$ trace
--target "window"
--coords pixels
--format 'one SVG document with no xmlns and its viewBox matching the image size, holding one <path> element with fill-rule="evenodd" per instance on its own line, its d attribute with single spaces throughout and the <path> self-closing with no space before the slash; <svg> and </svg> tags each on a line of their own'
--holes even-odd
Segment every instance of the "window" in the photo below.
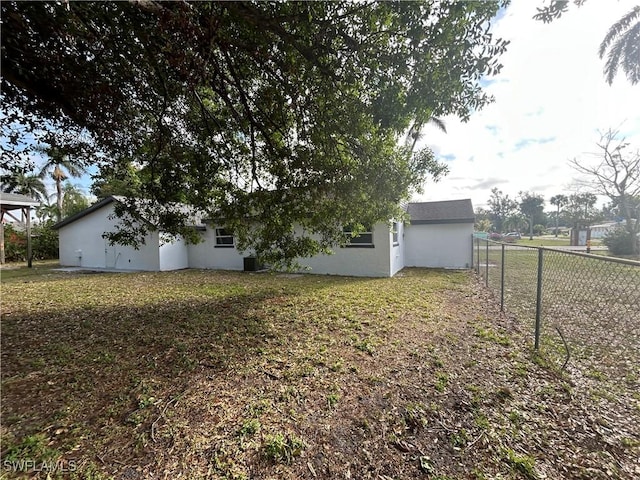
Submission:
<svg viewBox="0 0 640 480">
<path fill-rule="evenodd" d="M 368 225 L 364 225 L 364 231 L 360 232 L 360 234 L 356 236 L 352 236 L 353 228 L 352 226 L 347 226 L 343 228 L 343 232 L 346 235 L 349 242 L 345 247 L 352 247 L 374 248 L 373 239 L 372 228 Z"/>
<path fill-rule="evenodd" d="M 224 228 L 215 228 L 215 248 L 233 248 L 234 244 L 233 232 L 230 231 Z"/>
<path fill-rule="evenodd" d="M 394 222 L 393 224 L 392 231 L 393 241 L 393 245 L 395 246 L 399 245 L 399 234 L 398 234 L 400 226 L 398 222 Z"/>
</svg>

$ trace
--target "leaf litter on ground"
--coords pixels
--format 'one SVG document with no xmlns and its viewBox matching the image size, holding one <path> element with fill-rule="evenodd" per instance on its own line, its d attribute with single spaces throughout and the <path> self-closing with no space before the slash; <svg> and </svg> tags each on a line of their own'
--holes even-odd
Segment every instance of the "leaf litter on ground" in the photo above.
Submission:
<svg viewBox="0 0 640 480">
<path fill-rule="evenodd" d="M 2 459 L 48 461 L 74 467 L 73 472 L 49 471 L 50 478 L 143 478 L 284 479 L 311 478 L 487 478 L 638 478 L 640 474 L 640 398 L 631 394 L 623 397 L 625 416 L 601 410 L 599 402 L 578 392 L 570 372 L 559 373 L 532 354 L 532 325 L 499 313 L 496 303 L 469 272 L 405 269 L 393 278 L 379 279 L 188 270 L 178 272 L 92 275 L 56 274 L 2 282 Z M 26 473 L 4 470 L 9 479 Z"/>
</svg>

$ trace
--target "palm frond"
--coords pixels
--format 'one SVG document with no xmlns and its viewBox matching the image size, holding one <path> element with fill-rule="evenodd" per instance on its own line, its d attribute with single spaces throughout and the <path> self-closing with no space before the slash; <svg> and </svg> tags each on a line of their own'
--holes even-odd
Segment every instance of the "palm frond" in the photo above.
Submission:
<svg viewBox="0 0 640 480">
<path fill-rule="evenodd" d="M 622 55 L 624 46 L 624 38 L 620 38 L 611 45 L 604 68 L 605 79 L 610 85 L 612 84 L 619 67 L 620 59 Z"/>
<path fill-rule="evenodd" d="M 616 37 L 620 36 L 623 31 L 626 30 L 635 19 L 640 17 L 640 6 L 635 6 L 630 12 L 625 15 L 617 22 L 612 25 L 600 45 L 599 52 L 600 59 L 601 57 L 602 59 L 606 51 Z"/>
<path fill-rule="evenodd" d="M 440 130 L 445 133 L 447 133 L 446 126 L 445 122 L 440 118 L 436 117 L 431 117 L 428 122 L 432 124 Z"/>
<path fill-rule="evenodd" d="M 624 51 L 622 65 L 623 70 L 628 79 L 633 84 L 640 82 L 640 20 L 624 34 Z"/>
</svg>

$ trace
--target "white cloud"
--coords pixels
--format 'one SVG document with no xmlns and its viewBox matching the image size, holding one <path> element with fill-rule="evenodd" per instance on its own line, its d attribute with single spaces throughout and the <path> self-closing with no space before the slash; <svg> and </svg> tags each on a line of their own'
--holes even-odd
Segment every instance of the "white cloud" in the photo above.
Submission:
<svg viewBox="0 0 640 480">
<path fill-rule="evenodd" d="M 562 17 L 549 24 L 531 19 L 540 3 L 516 0 L 508 7 L 504 16 L 492 27 L 495 34 L 512 42 L 501 59 L 504 66 L 502 71 L 485 89 L 495 97 L 495 102 L 481 111 L 474 113 L 468 123 L 464 124 L 454 117 L 446 118 L 447 135 L 432 127 L 425 129 L 424 141 L 449 165 L 451 173 L 437 184 L 427 183 L 424 194 L 415 198 L 421 200 L 439 200 L 470 197 L 476 207 L 485 204 L 494 185 L 514 198 L 519 191 L 534 191 L 548 198 L 558 193 L 568 192 L 576 173 L 567 165 L 567 160 L 595 151 L 600 131 L 619 127 L 634 146 L 640 147 L 640 85 L 632 86 L 621 72 L 611 87 L 606 83 L 603 74 L 604 61 L 597 56 L 598 47 L 608 28 L 635 5 L 635 1 L 589 0 L 580 8 L 573 7 Z"/>
</svg>

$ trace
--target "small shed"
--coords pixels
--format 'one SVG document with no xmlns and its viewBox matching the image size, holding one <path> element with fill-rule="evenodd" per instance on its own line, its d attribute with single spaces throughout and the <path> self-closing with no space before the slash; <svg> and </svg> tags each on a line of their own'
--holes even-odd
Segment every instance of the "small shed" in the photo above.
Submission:
<svg viewBox="0 0 640 480">
<path fill-rule="evenodd" d="M 5 264 L 5 253 L 4 230 L 5 215 L 11 217 L 17 222 L 24 225 L 27 239 L 27 264 L 30 269 L 32 264 L 31 229 L 31 209 L 38 206 L 39 202 L 25 195 L 20 194 L 0 192 L 0 263 Z M 20 218 L 16 217 L 17 212 Z"/>
<path fill-rule="evenodd" d="M 472 261 L 471 240 L 474 229 L 475 217 L 471 200 L 467 199 L 458 200 L 427 202 L 412 202 L 407 205 L 407 212 L 410 218 L 410 223 L 405 229 L 405 266 L 441 268 L 470 268 Z"/>
<path fill-rule="evenodd" d="M 87 268 L 114 270 L 131 270 L 154 271 L 174 270 L 188 267 L 187 246 L 181 238 L 173 238 L 155 230 L 148 233 L 144 239 L 144 243 L 135 248 L 130 246 L 110 243 L 105 237 L 105 233 L 117 231 L 120 220 L 115 216 L 115 204 L 121 201 L 119 197 L 108 196 L 83 211 L 64 219 L 53 226 L 59 233 L 59 253 L 60 265 Z"/>
</svg>

